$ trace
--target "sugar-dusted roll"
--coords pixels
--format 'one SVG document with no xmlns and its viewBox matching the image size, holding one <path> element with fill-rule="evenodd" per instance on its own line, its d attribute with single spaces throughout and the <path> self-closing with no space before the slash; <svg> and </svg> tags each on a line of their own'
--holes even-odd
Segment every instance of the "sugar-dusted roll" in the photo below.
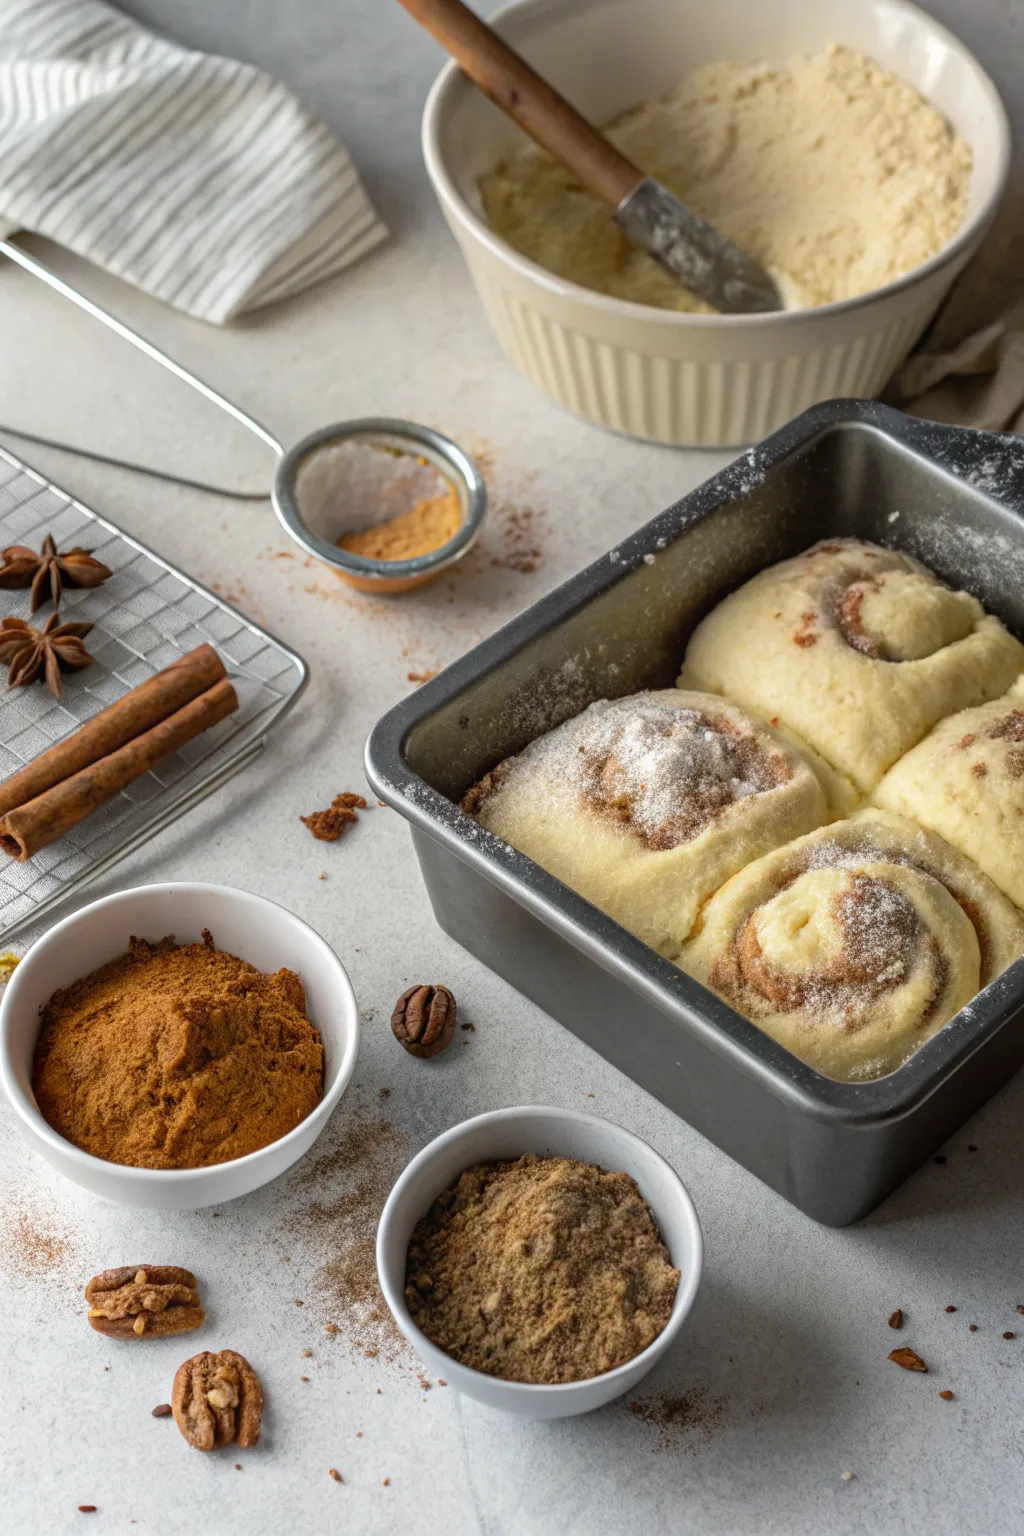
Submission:
<svg viewBox="0 0 1024 1536">
<path fill-rule="evenodd" d="M 981 871 L 940 838 L 890 813 L 867 809 L 774 850 L 736 875 L 706 904 L 698 930 L 678 959 L 679 966 L 718 994 L 787 1049 L 829 1078 L 846 1081 L 871 1080 L 895 1070 L 996 976 L 1024 952 L 1024 917 Z"/>
<path fill-rule="evenodd" d="M 1017 906 L 1024 909 L 1024 677 L 1001 699 L 959 713 L 943 721 L 918 745 L 891 768 L 873 794 L 875 804 L 912 818 L 935 832 L 974 861 Z"/>
<path fill-rule="evenodd" d="M 719 697 L 670 689 L 596 703 L 498 765 L 467 793 L 462 806 L 484 827 L 517 848 L 669 958 L 675 958 L 706 897 L 752 859 L 822 823 L 828 814 L 824 792 L 807 759 L 780 735 Z"/>
<path fill-rule="evenodd" d="M 802 555 L 766 569 L 720 603 L 698 626 L 691 637 L 679 681 L 681 687 L 717 692 L 808 743 L 855 788 L 855 795 L 832 794 L 837 811 L 874 789 L 883 773 L 945 716 L 1002 695 L 1024 667 L 1024 648 L 971 594 L 951 590 L 911 557 L 855 540 L 816 544 Z"/>
</svg>

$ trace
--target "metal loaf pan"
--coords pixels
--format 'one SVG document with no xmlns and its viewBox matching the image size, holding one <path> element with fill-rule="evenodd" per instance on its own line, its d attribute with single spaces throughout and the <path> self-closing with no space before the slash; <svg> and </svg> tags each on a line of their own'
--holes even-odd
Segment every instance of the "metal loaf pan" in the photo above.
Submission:
<svg viewBox="0 0 1024 1536">
<path fill-rule="evenodd" d="M 836 400 L 808 411 L 503 628 L 383 717 L 367 742 L 367 775 L 376 793 L 407 819 L 435 915 L 445 931 L 753 1173 L 817 1221 L 843 1226 L 868 1213 L 1015 1071 L 1024 1059 L 1024 961 L 1003 974 L 895 1074 L 855 1086 L 825 1079 L 530 860 L 479 827 L 456 806 L 464 790 L 501 759 L 598 698 L 672 685 L 692 627 L 717 601 L 760 569 L 825 537 L 856 536 L 912 552 L 952 584 L 970 589 L 1020 636 L 1024 630 L 1024 443 L 1009 437 L 918 422 L 875 403 Z"/>
</svg>

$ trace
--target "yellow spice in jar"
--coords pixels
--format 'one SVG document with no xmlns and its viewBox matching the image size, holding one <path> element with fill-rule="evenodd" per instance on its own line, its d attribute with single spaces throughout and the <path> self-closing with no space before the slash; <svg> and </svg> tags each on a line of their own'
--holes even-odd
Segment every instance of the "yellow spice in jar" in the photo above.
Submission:
<svg viewBox="0 0 1024 1536">
<path fill-rule="evenodd" d="M 425 554 L 437 549 L 454 537 L 462 522 L 462 512 L 459 500 L 454 490 L 450 488 L 440 496 L 421 499 L 405 512 L 374 527 L 344 534 L 338 542 L 340 548 L 367 558 L 383 561 L 404 560 Z"/>
</svg>

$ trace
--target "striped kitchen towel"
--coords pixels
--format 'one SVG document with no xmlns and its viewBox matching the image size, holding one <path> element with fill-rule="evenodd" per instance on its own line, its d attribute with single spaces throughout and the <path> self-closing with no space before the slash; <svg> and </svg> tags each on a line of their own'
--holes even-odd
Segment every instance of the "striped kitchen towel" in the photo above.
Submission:
<svg viewBox="0 0 1024 1536">
<path fill-rule="evenodd" d="M 286 88 L 250 65 L 185 49 L 152 34 L 101 0 L 0 0 L 0 221 L 47 236 L 147 292 L 197 317 L 218 323 L 300 291 L 350 265 L 387 237 L 343 145 Z"/>
</svg>

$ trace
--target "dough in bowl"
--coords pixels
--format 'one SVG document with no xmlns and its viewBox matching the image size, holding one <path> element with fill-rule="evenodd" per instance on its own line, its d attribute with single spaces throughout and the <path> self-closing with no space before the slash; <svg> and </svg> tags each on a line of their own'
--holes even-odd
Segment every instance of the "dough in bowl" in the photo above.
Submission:
<svg viewBox="0 0 1024 1536">
<path fill-rule="evenodd" d="M 1024 917 L 980 870 L 940 838 L 886 811 L 864 810 L 773 851 L 737 874 L 707 903 L 693 939 L 684 948 L 677 963 L 795 1055 L 829 1078 L 844 1081 L 872 1080 L 895 1070 L 1024 951 Z"/>
<path fill-rule="evenodd" d="M 909 817 L 933 830 L 974 861 L 1018 907 L 1024 908 L 1024 681 L 1022 677 L 1003 698 L 959 713 L 939 723 L 925 739 L 897 763 L 882 780 L 873 797 L 876 804 Z"/>
<path fill-rule="evenodd" d="M 720 603 L 695 629 L 687 650 L 678 686 L 720 693 L 806 742 L 847 781 L 848 795 L 833 792 L 833 806 L 840 812 L 876 787 L 883 773 L 945 716 L 1002 695 L 1024 668 L 1024 648 L 971 594 L 950 590 L 912 557 L 855 540 L 822 542 L 798 556 L 764 570 Z"/>
<path fill-rule="evenodd" d="M 525 854 L 670 959 L 675 957 L 694 923 L 701 903 L 748 861 L 820 824 L 828 817 L 825 794 L 807 759 L 777 733 L 719 697 L 670 689 L 597 702 L 500 764 L 467 792 L 462 805 L 482 826 Z"/>
</svg>

